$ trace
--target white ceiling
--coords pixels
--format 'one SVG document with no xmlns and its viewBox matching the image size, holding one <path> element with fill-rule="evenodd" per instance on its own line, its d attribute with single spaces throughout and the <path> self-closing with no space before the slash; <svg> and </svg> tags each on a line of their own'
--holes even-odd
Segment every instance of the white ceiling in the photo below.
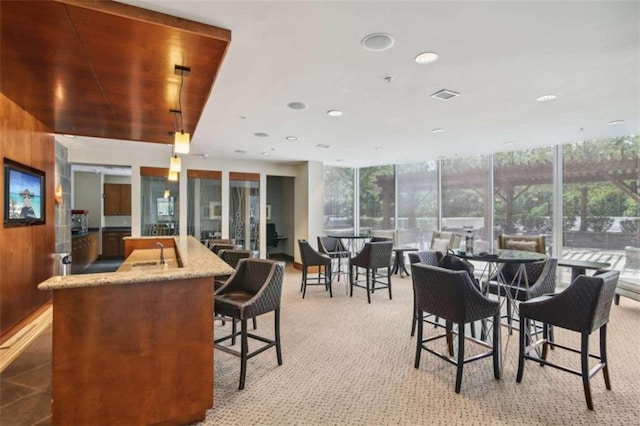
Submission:
<svg viewBox="0 0 640 426">
<path fill-rule="evenodd" d="M 232 41 L 192 141 L 192 153 L 204 153 L 220 158 L 292 162 L 314 160 L 336 165 L 355 166 L 415 162 L 444 156 L 467 155 L 639 133 L 640 101 L 640 12 L 639 1 L 465 1 L 289 1 L 122 1 L 125 3 L 232 30 Z M 385 32 L 395 37 L 394 47 L 382 52 L 365 51 L 360 42 L 367 34 Z M 440 60 L 430 65 L 417 65 L 413 57 L 424 51 L 437 51 Z M 462 95 L 446 102 L 428 97 L 443 88 L 458 92 Z M 303 110 L 288 109 L 287 103 L 300 100 L 309 106 Z M 552 93 L 558 99 L 545 103 L 535 102 L 538 96 Z M 332 108 L 344 111 L 343 117 L 331 118 L 325 113 Z M 608 125 L 611 120 L 625 120 L 621 125 Z M 269 137 L 255 137 L 256 132 L 268 133 Z M 431 133 L 434 128 L 446 129 L 444 133 Z M 316 148 L 317 144 L 328 144 L 330 149 Z M 297 141 L 286 140 L 286 136 L 297 136 Z"/>
</svg>

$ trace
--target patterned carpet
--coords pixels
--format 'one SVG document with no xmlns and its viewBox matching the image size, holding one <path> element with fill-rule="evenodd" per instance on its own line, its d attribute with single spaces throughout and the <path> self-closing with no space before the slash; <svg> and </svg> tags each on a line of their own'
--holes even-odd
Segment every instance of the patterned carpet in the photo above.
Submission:
<svg viewBox="0 0 640 426">
<path fill-rule="evenodd" d="M 461 394 L 454 393 L 455 367 L 423 351 L 420 369 L 414 369 L 415 339 L 410 337 L 412 303 L 411 278 L 393 277 L 393 300 L 389 300 L 387 291 L 374 292 L 371 305 L 367 304 L 364 290 L 355 288 L 353 299 L 345 294 L 344 281 L 335 284 L 333 299 L 319 286 L 309 287 L 304 301 L 299 293 L 301 273 L 287 266 L 283 291 L 281 328 L 283 347 L 283 366 L 277 366 L 275 351 L 271 349 L 249 360 L 245 391 L 237 391 L 240 359 L 215 350 L 215 408 L 208 412 L 204 425 L 284 425 L 534 425 L 580 424 L 589 425 L 620 425 L 637 424 L 640 413 L 640 303 L 623 298 L 619 306 L 612 307 L 608 338 L 612 391 L 606 391 L 602 374 L 598 373 L 591 381 L 595 412 L 587 410 L 580 377 L 528 362 L 521 385 L 515 382 L 517 366 L 517 331 L 507 340 L 507 330 L 503 329 L 504 366 L 502 380 L 494 380 L 490 358 L 465 365 Z M 556 349 L 550 353 L 550 359 L 579 368 L 579 356 Z M 258 330 L 272 337 L 273 314 L 266 314 L 258 319 Z M 578 341 L 572 333 L 556 330 L 556 340 L 575 345 Z M 230 328 L 216 323 L 215 336 L 220 336 Z M 596 333 L 591 343 L 597 343 Z"/>
</svg>

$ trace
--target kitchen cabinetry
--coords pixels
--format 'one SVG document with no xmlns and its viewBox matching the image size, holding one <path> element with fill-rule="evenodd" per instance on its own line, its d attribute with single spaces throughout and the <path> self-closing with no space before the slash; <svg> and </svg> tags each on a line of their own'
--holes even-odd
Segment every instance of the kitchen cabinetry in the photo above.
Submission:
<svg viewBox="0 0 640 426">
<path fill-rule="evenodd" d="M 103 231 L 102 236 L 102 258 L 124 258 L 124 243 L 123 238 L 132 234 L 127 231 Z"/>
<path fill-rule="evenodd" d="M 104 216 L 117 215 L 131 215 L 131 184 L 104 184 Z"/>
<path fill-rule="evenodd" d="M 91 233 L 86 235 L 77 236 L 72 239 L 72 254 L 71 273 L 74 274 L 81 272 L 95 261 L 98 257 L 99 252 L 98 247 L 98 233 Z"/>
</svg>

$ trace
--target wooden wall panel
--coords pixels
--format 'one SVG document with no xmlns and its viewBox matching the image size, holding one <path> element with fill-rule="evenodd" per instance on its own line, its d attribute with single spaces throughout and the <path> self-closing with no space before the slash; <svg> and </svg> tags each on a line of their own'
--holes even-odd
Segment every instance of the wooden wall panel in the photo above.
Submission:
<svg viewBox="0 0 640 426">
<path fill-rule="evenodd" d="M 46 223 L 41 225 L 6 228 L 0 225 L 0 303 L 0 338 L 7 337 L 19 323 L 45 303 L 51 299 L 51 293 L 37 290 L 37 285 L 53 274 L 53 255 L 55 251 L 55 216 L 53 196 L 55 181 L 55 141 L 53 136 L 45 126 L 0 93 L 0 162 L 5 157 L 44 171 L 46 175 Z M 4 174 L 0 172 L 0 200 L 4 200 Z M 4 216 L 3 206 L 0 212 Z"/>
</svg>

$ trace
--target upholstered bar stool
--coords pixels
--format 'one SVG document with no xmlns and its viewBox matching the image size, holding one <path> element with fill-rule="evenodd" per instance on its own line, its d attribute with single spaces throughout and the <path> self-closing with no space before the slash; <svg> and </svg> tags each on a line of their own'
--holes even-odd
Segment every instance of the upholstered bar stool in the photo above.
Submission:
<svg viewBox="0 0 640 426">
<path fill-rule="evenodd" d="M 215 294 L 215 312 L 231 318 L 240 322 L 241 328 L 240 332 L 234 331 L 229 335 L 214 340 L 214 348 L 241 358 L 239 389 L 244 389 L 245 385 L 247 360 L 270 348 L 275 346 L 278 365 L 282 365 L 282 360 L 280 334 L 280 306 L 284 268 L 281 263 L 269 260 L 248 258 L 240 260 L 235 273 Z M 274 312 L 274 340 L 248 332 L 247 320 L 269 312 Z M 221 344 L 236 337 L 238 334 L 241 339 L 241 347 L 240 351 L 235 350 Z M 260 341 L 267 344 L 251 352 L 248 351 L 248 338 Z"/>
</svg>

